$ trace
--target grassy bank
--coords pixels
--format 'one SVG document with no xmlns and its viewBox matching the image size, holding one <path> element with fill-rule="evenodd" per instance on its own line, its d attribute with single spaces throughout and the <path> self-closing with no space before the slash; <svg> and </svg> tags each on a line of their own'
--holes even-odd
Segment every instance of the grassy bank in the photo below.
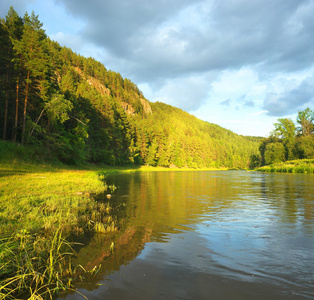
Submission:
<svg viewBox="0 0 314 300">
<path fill-rule="evenodd" d="M 295 160 L 279 163 L 261 167 L 256 170 L 258 171 L 267 172 L 271 172 L 292 173 L 314 173 L 314 159 L 304 159 L 302 160 Z"/>
<path fill-rule="evenodd" d="M 0 220 L 0 234 L 12 233 L 22 229 L 31 232 L 37 232 L 42 230 L 49 231 L 53 231 L 57 228 L 61 227 L 63 231 L 69 232 L 75 230 L 82 231 L 86 225 L 82 220 L 88 215 L 92 215 L 99 205 L 93 198 L 94 195 L 104 192 L 104 186 L 96 172 L 88 171 L 46 171 L 27 173 L 8 171 L 6 168 L 5 172 L 11 172 L 10 176 L 1 177 L 0 182 L 0 199 L 1 203 Z"/>
<path fill-rule="evenodd" d="M 79 267 L 71 265 L 71 256 L 72 250 L 66 237 L 70 235 L 81 235 L 87 232 L 108 232 L 116 229 L 115 222 L 110 215 L 110 205 L 105 202 L 95 200 L 96 195 L 105 197 L 106 186 L 97 171 L 60 169 L 46 165 L 35 165 L 30 163 L 14 162 L 10 165 L 6 163 L 0 163 L 0 201 L 1 205 L 0 218 L 0 299 L 50 299 L 57 293 L 71 288 L 75 280 L 84 279 L 86 272 Z"/>
<path fill-rule="evenodd" d="M 105 195 L 107 188 L 98 172 L 99 168 L 95 171 L 91 166 L 81 170 L 70 168 L 54 161 L 47 163 L 42 157 L 34 156 L 34 149 L 28 149 L 0 141 L 0 251 L 0 299 L 51 299 L 60 292 L 71 288 L 73 283 L 77 280 L 84 280 L 84 276 L 89 275 L 95 271 L 95 269 L 87 273 L 79 266 L 72 266 L 70 257 L 74 254 L 68 236 L 81 235 L 87 232 L 105 232 L 116 230 L 115 222 L 110 214 L 111 208 L 109 204 L 95 199 L 96 195 Z"/>
<path fill-rule="evenodd" d="M 70 259 L 73 251 L 67 237 L 92 232 L 106 233 L 117 230 L 115 221 L 111 215 L 111 208 L 107 201 L 98 201 L 99 197 L 106 199 L 106 193 L 111 191 L 114 187 L 107 187 L 104 181 L 105 174 L 113 172 L 187 171 L 195 171 L 195 169 L 181 168 L 167 168 L 144 166 L 135 166 L 115 167 L 88 165 L 70 167 L 50 158 L 46 153 L 41 153 L 37 148 L 27 148 L 0 141 L 0 295 L 0 299 L 52 299 L 54 295 L 71 288 L 74 281 L 83 279 L 86 274 L 79 266 L 73 266 Z M 87 274 L 89 276 L 98 270 L 94 269 Z"/>
</svg>

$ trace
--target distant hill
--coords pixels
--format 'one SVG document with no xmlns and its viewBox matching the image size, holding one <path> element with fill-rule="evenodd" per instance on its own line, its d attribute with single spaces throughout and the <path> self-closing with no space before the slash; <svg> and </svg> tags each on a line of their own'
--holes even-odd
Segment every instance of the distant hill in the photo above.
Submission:
<svg viewBox="0 0 314 300">
<path fill-rule="evenodd" d="M 0 108 L 0 135 L 3 139 L 27 145 L 35 145 L 44 152 L 47 158 L 55 158 L 67 164 L 80 164 L 87 162 L 102 163 L 112 165 L 135 164 L 147 164 L 155 166 L 176 167 L 219 167 L 242 168 L 248 167 L 252 155 L 257 154 L 260 138 L 240 136 L 217 125 L 202 121 L 180 109 L 161 103 L 150 103 L 135 84 L 118 73 L 106 69 L 104 65 L 92 58 L 85 58 L 51 40 L 47 37 L 37 16 L 33 13 L 22 18 L 11 7 L 5 19 L 1 19 L 0 34 Z"/>
</svg>

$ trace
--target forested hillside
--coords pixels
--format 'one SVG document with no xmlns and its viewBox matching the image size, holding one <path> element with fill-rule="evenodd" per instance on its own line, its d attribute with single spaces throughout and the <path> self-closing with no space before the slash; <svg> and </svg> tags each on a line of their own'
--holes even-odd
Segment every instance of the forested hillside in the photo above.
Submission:
<svg viewBox="0 0 314 300">
<path fill-rule="evenodd" d="M 252 155 L 258 152 L 259 138 L 239 136 L 219 126 L 202 121 L 177 108 L 161 103 L 150 103 L 135 84 L 118 73 L 106 69 L 104 65 L 91 58 L 85 58 L 49 39 L 46 35 L 38 18 L 34 13 L 20 17 L 11 7 L 5 19 L 1 19 L 0 34 L 0 108 L 0 135 L 3 140 L 8 140 L 18 144 L 29 145 L 45 153 L 46 159 L 57 159 L 67 164 L 81 164 L 87 162 L 103 163 L 111 165 L 136 164 L 147 164 L 155 166 L 198 167 L 248 167 Z"/>
</svg>

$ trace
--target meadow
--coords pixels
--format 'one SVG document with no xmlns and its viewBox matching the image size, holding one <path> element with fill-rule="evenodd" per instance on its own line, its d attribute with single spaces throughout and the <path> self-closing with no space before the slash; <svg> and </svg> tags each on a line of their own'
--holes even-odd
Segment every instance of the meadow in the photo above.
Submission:
<svg viewBox="0 0 314 300">
<path fill-rule="evenodd" d="M 67 167 L 59 164 L 48 164 L 31 161 L 29 153 L 23 148 L 15 148 L 2 144 L 0 163 L 0 201 L 1 205 L 0 214 L 0 299 L 51 299 L 62 292 L 72 288 L 74 282 L 97 273 L 98 266 L 90 270 L 86 270 L 71 263 L 71 258 L 75 253 L 74 249 L 76 237 L 81 236 L 88 232 L 100 232 L 104 233 L 116 230 L 115 221 L 110 215 L 111 207 L 105 195 L 110 188 L 104 183 L 104 175 L 97 170 L 92 171 L 88 167 L 82 170 Z M 96 201 L 96 196 L 101 200 Z"/>
</svg>

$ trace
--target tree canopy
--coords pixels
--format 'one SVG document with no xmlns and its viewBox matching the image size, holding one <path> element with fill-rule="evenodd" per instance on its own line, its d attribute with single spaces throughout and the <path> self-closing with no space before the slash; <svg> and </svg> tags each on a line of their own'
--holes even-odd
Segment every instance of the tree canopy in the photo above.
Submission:
<svg viewBox="0 0 314 300">
<path fill-rule="evenodd" d="M 112 165 L 133 164 L 147 164 L 155 166 L 176 167 L 220 167 L 243 168 L 250 166 L 252 156 L 257 157 L 260 138 L 240 136 L 217 125 L 202 121 L 177 108 L 161 103 L 150 103 L 132 81 L 111 70 L 107 70 L 105 66 L 91 57 L 86 58 L 48 38 L 38 17 L 34 12 L 20 17 L 11 6 L 5 18 L 0 20 L 0 52 L 0 96 L 1 116 L 0 133 L 2 139 L 37 147 L 39 153 L 49 159 L 56 159 L 69 164 L 81 164 L 86 162 L 101 163 Z M 300 116 L 300 125 L 302 130 L 313 131 L 306 122 L 312 118 L 308 115 Z"/>
<path fill-rule="evenodd" d="M 298 126 L 290 119 L 284 118 L 280 118 L 274 125 L 275 128 L 269 137 L 262 140 L 259 147 L 261 158 L 261 164 L 269 164 L 295 159 L 299 159 L 314 158 L 314 112 L 309 107 L 303 110 L 298 112 L 296 122 Z"/>
</svg>

